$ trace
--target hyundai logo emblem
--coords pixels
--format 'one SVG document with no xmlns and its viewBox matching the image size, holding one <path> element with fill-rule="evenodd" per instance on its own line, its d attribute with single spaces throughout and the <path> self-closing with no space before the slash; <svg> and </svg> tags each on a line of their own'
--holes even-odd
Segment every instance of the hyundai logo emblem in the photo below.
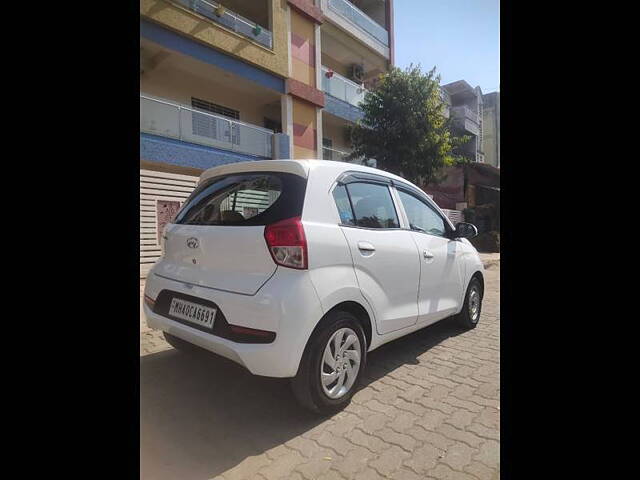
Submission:
<svg viewBox="0 0 640 480">
<path fill-rule="evenodd" d="M 186 243 L 188 247 L 194 249 L 199 247 L 199 241 L 198 239 L 194 237 L 191 237 L 187 239 Z"/>
</svg>

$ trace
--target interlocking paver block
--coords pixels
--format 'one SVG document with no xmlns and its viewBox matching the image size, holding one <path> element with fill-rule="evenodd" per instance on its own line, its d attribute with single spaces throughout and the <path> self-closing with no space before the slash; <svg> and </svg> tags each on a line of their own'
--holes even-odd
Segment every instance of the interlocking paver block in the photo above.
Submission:
<svg viewBox="0 0 640 480">
<path fill-rule="evenodd" d="M 295 469 L 302 474 L 305 479 L 314 480 L 318 478 L 321 475 L 329 470 L 334 462 L 339 462 L 341 458 L 337 458 L 334 452 L 324 449 L 318 449 L 312 458 L 297 466 Z"/>
<path fill-rule="evenodd" d="M 458 410 L 452 415 L 444 420 L 447 423 L 449 423 L 459 429 L 464 429 L 471 424 L 476 416 L 475 414 L 465 410 L 461 409 Z"/>
<path fill-rule="evenodd" d="M 393 446 L 381 454 L 376 460 L 369 462 L 369 466 L 373 468 L 382 475 L 387 477 L 401 466 L 403 461 L 410 457 L 410 454 L 395 446 Z"/>
<path fill-rule="evenodd" d="M 366 433 L 360 429 L 356 428 L 351 432 L 347 434 L 347 439 L 354 444 L 364 447 L 375 453 L 380 453 L 384 451 L 390 447 L 390 444 L 386 443 L 376 436 Z"/>
<path fill-rule="evenodd" d="M 480 450 L 478 454 L 474 456 L 474 459 L 479 461 L 489 467 L 494 468 L 499 466 L 499 459 L 500 447 L 498 442 L 493 440 L 488 440 L 480 446 Z"/>
<path fill-rule="evenodd" d="M 476 419 L 477 422 L 482 424 L 486 427 L 491 428 L 499 428 L 500 417 L 499 413 L 501 413 L 496 409 L 491 407 L 487 407 L 482 409 Z"/>
<path fill-rule="evenodd" d="M 346 478 L 353 478 L 358 472 L 362 471 L 367 467 L 368 463 L 377 457 L 376 454 L 363 447 L 357 446 L 352 449 L 342 458 L 334 464 L 335 469 L 343 473 Z"/>
<path fill-rule="evenodd" d="M 452 440 L 456 442 L 461 442 L 465 443 L 474 448 L 478 446 L 483 443 L 483 439 L 474 434 L 470 432 L 458 429 L 449 424 L 445 423 L 439 427 L 438 426 L 437 432 Z"/>
<path fill-rule="evenodd" d="M 437 465 L 439 461 L 445 454 L 445 450 L 437 447 L 426 442 L 422 447 L 416 449 L 413 454 L 409 459 L 405 460 L 404 465 L 408 467 L 412 470 L 421 475 L 423 475 Z"/>
<path fill-rule="evenodd" d="M 473 476 L 467 473 L 456 471 L 447 466 L 443 464 L 441 464 L 429 472 L 429 476 L 430 475 L 439 480 L 477 480 Z"/>
<path fill-rule="evenodd" d="M 453 469 L 459 471 L 463 470 L 464 467 L 471 463 L 473 455 L 477 450 L 462 443 L 458 443 L 448 448 L 442 461 Z"/>
<path fill-rule="evenodd" d="M 404 450 L 411 452 L 416 446 L 417 442 L 413 437 L 395 431 L 389 428 L 386 428 L 377 432 L 378 437 L 383 439 L 387 442 L 398 446 Z"/>
</svg>

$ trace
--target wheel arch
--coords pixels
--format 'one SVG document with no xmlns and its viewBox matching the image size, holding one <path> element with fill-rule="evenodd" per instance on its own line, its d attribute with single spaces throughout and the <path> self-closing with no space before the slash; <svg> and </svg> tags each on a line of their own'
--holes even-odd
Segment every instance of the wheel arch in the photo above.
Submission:
<svg viewBox="0 0 640 480">
<path fill-rule="evenodd" d="M 484 276 L 481 270 L 476 270 L 472 275 L 469 280 L 469 285 L 473 279 L 476 278 L 479 280 L 482 290 L 482 294 L 484 294 L 485 287 L 484 280 Z"/>
<path fill-rule="evenodd" d="M 338 303 L 327 310 L 320 321 L 316 325 L 308 339 L 307 345 L 319 329 L 323 327 L 330 316 L 329 314 L 336 311 L 345 311 L 350 313 L 356 317 L 363 327 L 367 344 L 367 350 L 370 348 L 373 334 L 373 326 L 371 317 L 368 311 L 361 303 L 351 300 L 346 300 Z"/>
</svg>

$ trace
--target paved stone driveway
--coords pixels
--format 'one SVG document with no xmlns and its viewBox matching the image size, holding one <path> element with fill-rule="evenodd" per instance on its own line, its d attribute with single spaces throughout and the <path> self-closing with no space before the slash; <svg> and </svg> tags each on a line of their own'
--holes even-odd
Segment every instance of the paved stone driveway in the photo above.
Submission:
<svg viewBox="0 0 640 480">
<path fill-rule="evenodd" d="M 498 479 L 500 470 L 499 333 L 499 261 L 487 262 L 485 296 L 480 324 L 474 331 L 463 332 L 447 319 L 371 352 L 362 388 L 344 411 L 330 418 L 318 418 L 300 409 L 292 398 L 287 380 L 255 377 L 230 361 L 207 354 L 191 356 L 176 352 L 155 332 L 149 331 L 142 322 L 140 350 L 141 478 L 148 479 L 370 479 Z"/>
</svg>

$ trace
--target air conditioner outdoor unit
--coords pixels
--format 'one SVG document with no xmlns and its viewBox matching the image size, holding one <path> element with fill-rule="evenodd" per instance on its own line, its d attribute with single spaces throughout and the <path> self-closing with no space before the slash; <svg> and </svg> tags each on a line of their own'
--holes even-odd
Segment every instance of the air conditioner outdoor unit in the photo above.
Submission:
<svg viewBox="0 0 640 480">
<path fill-rule="evenodd" d="M 353 80 L 361 84 L 364 80 L 364 67 L 361 65 L 357 64 L 353 64 L 351 70 L 351 76 Z"/>
</svg>

